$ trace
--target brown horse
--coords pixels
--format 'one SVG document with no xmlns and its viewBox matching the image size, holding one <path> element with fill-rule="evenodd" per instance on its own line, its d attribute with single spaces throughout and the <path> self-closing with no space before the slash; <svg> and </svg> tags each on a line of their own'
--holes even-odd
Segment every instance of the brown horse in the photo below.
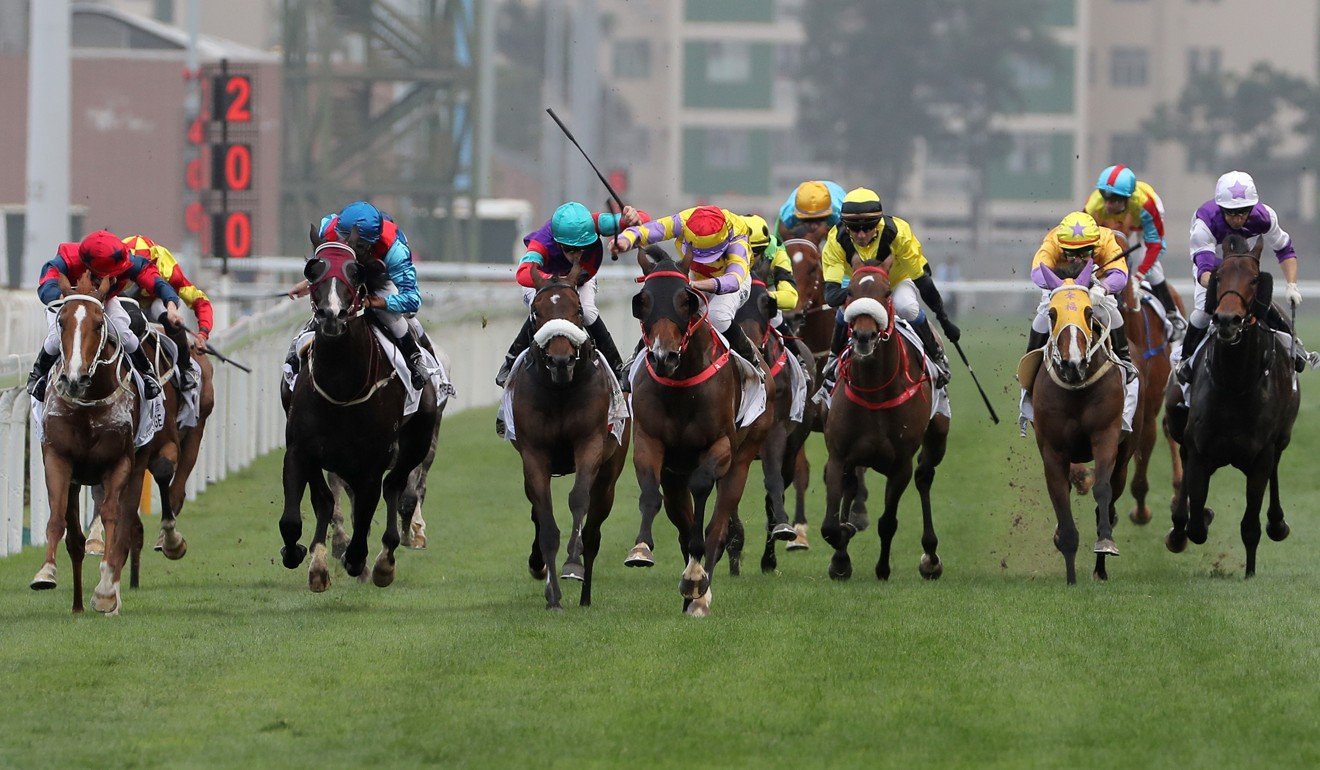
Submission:
<svg viewBox="0 0 1320 770">
<path fill-rule="evenodd" d="M 352 491 L 354 530 L 342 559 L 348 575 L 358 577 L 365 571 L 371 522 L 383 492 L 387 515 L 382 549 L 370 574 L 377 587 L 388 587 L 395 578 L 395 552 L 400 542 L 398 514 L 404 514 L 403 528 L 409 528 L 408 509 L 402 502 L 409 476 L 428 454 L 439 413 L 433 383 L 426 382 L 416 413 L 404 416 L 406 391 L 363 312 L 370 276 L 354 256 L 355 231 L 345 243 L 320 243 L 304 271 L 311 284 L 315 337 L 292 393 L 282 388 L 288 411 L 283 475 L 284 507 L 279 526 L 284 543 L 280 553 L 285 568 L 298 568 L 309 550 L 301 544 L 301 499 L 309 484 L 317 521 L 308 576 L 309 588 L 317 593 L 330 587 L 326 540 L 335 504 L 323 472 L 337 474 Z"/>
<path fill-rule="evenodd" d="M 57 378 L 46 399 L 42 451 L 50 510 L 45 561 L 30 585 L 36 591 L 56 587 L 55 552 L 61 537 L 65 537 L 74 577 L 73 613 L 83 612 L 82 573 L 85 539 L 80 521 L 78 499 L 80 487 L 102 485 L 105 497 L 102 513 L 108 550 L 100 566 L 100 580 L 93 593 L 92 608 L 109 615 L 117 615 L 122 607 L 120 579 L 131 545 L 137 517 L 136 501 L 127 500 L 125 493 L 131 478 L 143 476 L 147 452 L 133 447 L 141 405 L 130 365 L 104 313 L 110 283 L 104 279 L 93 289 L 89 273 L 84 273 L 75 290 L 64 277 L 59 278 L 62 293 L 57 320 L 62 363 Z"/>
<path fill-rule="evenodd" d="M 1214 330 L 1195 363 L 1189 404 L 1184 409 L 1177 381 L 1170 381 L 1166 398 L 1167 420 L 1174 438 L 1180 441 L 1185 472 L 1172 517 L 1173 525 L 1165 540 L 1171 552 L 1182 553 L 1188 540 L 1200 545 L 1206 541 L 1213 514 L 1206 506 L 1210 478 L 1219 467 L 1231 465 L 1246 475 L 1246 505 L 1239 529 L 1246 553 L 1245 577 L 1255 575 L 1257 547 L 1261 536 L 1260 513 L 1267 485 L 1270 493 L 1266 532 L 1272 541 L 1282 541 L 1291 533 L 1280 501 L 1278 467 L 1283 451 L 1288 447 L 1301 400 L 1291 352 L 1264 321 L 1271 309 L 1272 275 L 1259 269 L 1263 238 L 1253 250 L 1241 236 L 1231 234 L 1222 245 L 1225 256 L 1207 288 L 1207 296 L 1212 297 Z"/>
<path fill-rule="evenodd" d="M 679 586 L 688 615 L 708 616 L 711 602 L 710 578 L 726 544 L 729 522 L 742 497 L 749 469 L 773 420 L 768 409 L 744 428 L 735 422 L 741 399 L 740 379 L 730 351 L 719 339 L 706 314 L 704 295 L 690 287 L 687 264 L 664 259 L 657 262 L 644 252 L 638 254 L 645 274 L 642 289 L 633 299 L 633 316 L 639 319 L 647 347 L 641 369 L 633 378 L 632 401 L 634 412 L 634 463 L 640 488 L 641 527 L 635 545 L 626 562 L 631 566 L 652 563 L 652 524 L 663 500 L 667 514 L 678 530 L 680 548 L 687 562 Z M 710 526 L 705 525 L 706 504 L 712 490 L 718 490 Z M 772 377 L 766 381 L 767 399 L 775 399 Z"/>
<path fill-rule="evenodd" d="M 1058 522 L 1053 541 L 1064 557 L 1068 584 L 1076 584 L 1075 561 L 1079 535 L 1071 510 L 1069 464 L 1095 461 L 1095 482 L 1092 491 L 1096 501 L 1097 541 L 1093 549 L 1096 555 L 1095 579 L 1107 580 L 1105 556 L 1119 554 L 1111 532 L 1117 519 L 1114 504 L 1123 491 L 1133 441 L 1121 431 L 1125 389 L 1123 368 L 1115 365 L 1108 351 L 1108 329 L 1098 328 L 1087 290 L 1069 279 L 1051 293 L 1049 315 L 1053 331 L 1045 348 L 1024 355 L 1018 371 L 1019 381 L 1029 392 L 1034 412 L 1036 442 L 1043 462 L 1047 486 Z"/>
<path fill-rule="evenodd" d="M 1141 384 L 1137 410 L 1133 422 L 1134 465 L 1130 485 L 1135 504 L 1129 513 L 1130 520 L 1139 525 L 1147 524 L 1153 516 L 1145 498 L 1149 491 L 1148 468 L 1159 432 L 1159 415 L 1171 369 L 1172 342 L 1168 338 L 1163 320 L 1156 305 L 1160 300 L 1145 292 L 1138 292 L 1134 281 L 1130 281 L 1121 296 L 1121 308 L 1124 318 L 1124 327 Z M 1174 478 L 1181 478 L 1181 460 L 1176 442 L 1169 438 L 1166 430 L 1165 435 L 1172 459 Z M 1181 312 L 1181 298 L 1170 285 L 1169 290 Z"/>
<path fill-rule="evenodd" d="M 826 468 L 827 502 L 821 534 L 835 550 L 827 574 L 838 581 L 850 578 L 852 570 L 847 544 L 858 530 L 852 523 L 840 520 L 840 509 L 850 506 L 857 492 L 859 467 L 869 467 L 887 476 L 884 510 L 877 523 L 882 550 L 874 571 L 878 579 L 889 580 L 891 542 L 897 529 L 897 515 L 900 498 L 914 476 L 912 457 L 920 449 L 915 475 L 923 511 L 922 555 L 918 570 L 925 579 L 937 579 L 942 573 L 942 564 L 936 553 L 938 541 L 933 525 L 930 495 L 936 468 L 944 456 L 950 422 L 945 414 L 932 414 L 933 384 L 926 372 L 922 349 L 905 338 L 896 328 L 887 271 L 877 263 L 869 260 L 853 271 L 850 299 L 845 314 L 851 335 L 832 398 L 824 432 L 828 456 Z"/>
<path fill-rule="evenodd" d="M 515 447 L 522 459 L 525 492 L 531 505 L 535 533 L 527 565 L 534 578 L 545 581 L 546 609 L 562 609 L 559 578 L 582 581 L 580 606 L 591 605 L 593 566 L 600 547 L 602 524 L 612 509 L 617 481 L 626 460 L 629 437 L 626 419 L 619 439 L 612 433 L 610 422 L 614 393 L 612 377 L 587 333 L 577 290 L 580 268 L 576 264 L 564 278 L 545 279 L 538 270 L 531 271 L 536 292 L 530 307 L 534 333 L 526 364 L 515 369 L 510 380 Z M 561 533 L 554 518 L 551 476 L 576 474 L 568 502 L 573 522 L 569 538 L 567 560 L 557 578 L 555 569 Z"/>
</svg>

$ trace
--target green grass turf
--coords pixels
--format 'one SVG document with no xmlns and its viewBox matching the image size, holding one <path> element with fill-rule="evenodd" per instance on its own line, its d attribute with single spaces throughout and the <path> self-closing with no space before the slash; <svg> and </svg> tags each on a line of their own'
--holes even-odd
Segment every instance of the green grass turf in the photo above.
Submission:
<svg viewBox="0 0 1320 770">
<path fill-rule="evenodd" d="M 716 573 L 712 618 L 682 617 L 677 585 L 681 567 L 671 525 L 657 522 L 659 567 L 642 571 L 621 566 L 636 527 L 636 485 L 629 465 L 605 533 L 593 608 L 576 607 L 577 586 L 567 584 L 565 613 L 544 612 L 541 584 L 527 576 L 525 561 L 532 535 L 516 452 L 493 436 L 490 409 L 448 418 L 426 508 L 432 547 L 401 555 L 396 584 L 385 590 L 355 583 L 336 567 L 330 592 L 310 595 L 305 570 L 287 571 L 278 564 L 279 454 L 213 487 L 185 510 L 181 526 L 192 547 L 180 563 L 146 553 L 143 589 L 127 593 L 121 618 L 71 617 L 68 562 L 61 549 L 59 590 L 35 594 L 25 586 L 41 560 L 36 549 L 0 562 L 0 767 L 59 767 L 528 765 L 867 766 L 1313 766 L 1320 764 L 1317 694 L 1320 571 L 1315 566 L 1319 493 L 1310 460 L 1320 448 L 1315 377 L 1304 378 L 1305 401 L 1293 446 L 1283 462 L 1283 491 L 1294 533 L 1286 543 L 1262 542 L 1258 577 L 1245 582 L 1238 534 L 1242 477 L 1230 469 L 1215 476 L 1211 500 L 1221 513 L 1208 544 L 1178 556 L 1166 553 L 1168 455 L 1155 461 L 1156 519 L 1143 529 L 1121 519 L 1108 584 L 1091 582 L 1089 557 L 1079 557 L 1080 583 L 1066 588 L 1034 440 L 1017 438 L 1011 374 L 1023 343 L 1018 318 L 968 325 L 967 347 L 1005 422 L 992 428 L 964 372 L 955 381 L 952 443 L 934 492 L 944 578 L 930 583 L 918 577 L 920 516 L 914 487 L 903 502 L 892 580 L 880 584 L 871 573 L 879 545 L 872 529 L 853 540 L 854 579 L 840 585 L 825 577 L 829 551 L 814 530 L 812 551 L 780 556 L 780 574 L 760 575 L 754 548 L 742 578 Z M 810 519 L 822 517 L 821 438 L 815 437 Z M 741 508 L 752 532 L 762 520 L 760 494 L 753 491 Z M 1094 524 L 1084 500 L 1077 505 L 1084 545 Z M 562 527 L 567 485 L 557 482 Z"/>
</svg>

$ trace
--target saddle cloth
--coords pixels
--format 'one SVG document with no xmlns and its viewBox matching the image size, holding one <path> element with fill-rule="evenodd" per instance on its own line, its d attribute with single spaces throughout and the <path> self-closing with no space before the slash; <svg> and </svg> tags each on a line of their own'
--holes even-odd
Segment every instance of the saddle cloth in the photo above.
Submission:
<svg viewBox="0 0 1320 770">
<path fill-rule="evenodd" d="M 131 369 L 133 380 L 142 408 L 138 411 L 134 444 L 135 448 L 141 448 L 150 442 L 165 423 L 165 405 L 163 395 L 150 400 L 142 398 L 143 384 L 142 375 Z M 111 411 L 107 427 L 128 423 L 132 418 L 130 400 L 122 397 Z M 44 440 L 44 420 L 47 413 L 47 403 L 33 399 L 31 403 L 31 413 L 38 443 Z M 50 375 L 47 399 L 54 399 L 59 405 L 53 413 L 66 413 L 62 410 L 77 408 L 65 404 L 53 391 L 56 376 L 53 371 Z"/>
<path fill-rule="evenodd" d="M 612 369 L 598 350 L 596 366 L 607 373 L 611 388 L 611 404 L 608 414 L 608 427 L 616 442 L 621 444 L 623 431 L 627 420 L 631 415 L 629 402 L 623 393 L 619 382 Z M 524 365 L 524 361 L 531 349 L 523 350 L 515 360 L 499 406 L 497 418 L 504 426 L 503 438 L 511 442 L 516 440 L 513 406 L 514 391 L 513 384 L 516 378 L 512 375 Z"/>
<path fill-rule="evenodd" d="M 1140 304 L 1148 305 L 1156 312 L 1162 323 L 1165 339 L 1169 339 L 1173 331 L 1171 322 L 1162 302 L 1152 293 L 1150 282 L 1142 281 L 1138 286 L 1138 300 Z"/>
<path fill-rule="evenodd" d="M 393 341 L 379 328 L 373 325 L 372 330 L 387 358 L 392 365 L 406 392 L 406 397 L 403 415 L 410 416 L 416 412 L 420 404 L 421 391 L 413 388 L 408 363 Z M 442 407 L 450 397 L 457 393 L 447 374 L 447 356 L 441 351 L 434 356 L 424 348 L 420 348 L 431 381 L 436 391 L 436 405 Z M 308 357 L 310 347 L 315 335 L 315 331 L 307 330 L 300 333 L 295 343 L 300 357 Z M 293 390 L 299 375 L 287 363 L 282 366 L 284 381 L 289 389 Z"/>
<path fill-rule="evenodd" d="M 920 339 L 905 319 L 899 318 L 895 320 L 895 327 L 911 345 L 921 352 L 922 360 L 927 376 L 933 384 L 936 380 L 938 371 L 934 363 L 925 353 L 924 346 Z M 932 391 L 930 419 L 939 413 L 951 419 L 951 405 L 946 386 Z M 823 383 L 813 399 L 818 403 L 822 403 L 828 410 L 832 401 L 832 394 Z"/>
<path fill-rule="evenodd" d="M 1133 423 L 1139 400 L 1140 380 L 1137 376 L 1128 377 L 1124 368 L 1112 351 L 1107 351 L 1111 361 L 1120 372 L 1124 372 L 1125 389 L 1124 394 L 1124 404 L 1121 416 L 1123 431 L 1129 432 L 1133 431 Z M 1034 424 L 1034 408 L 1026 387 L 1022 388 L 1019 409 L 1019 427 L 1021 436 L 1026 437 L 1026 427 L 1028 423 Z M 1036 351 L 1032 351 L 1028 356 Z"/>
<path fill-rule="evenodd" d="M 729 350 L 731 360 L 735 363 L 739 375 L 742 393 L 735 419 L 736 426 L 740 428 L 750 426 L 767 408 L 767 399 L 766 388 L 760 377 L 757 366 L 737 354 L 730 346 L 726 338 L 720 333 L 716 332 L 722 345 Z M 635 356 L 629 374 L 630 380 L 635 381 L 639 372 L 644 370 L 647 357 L 644 349 Z"/>
<path fill-rule="evenodd" d="M 191 428 L 197 425 L 199 418 L 202 373 L 200 364 L 189 354 L 188 363 L 197 387 L 181 392 L 182 400 L 175 420 L 179 428 Z M 165 371 L 159 359 L 153 362 L 162 381 L 173 374 L 172 368 L 178 366 L 179 352 L 174 341 L 164 334 L 159 326 L 150 326 L 149 331 L 154 337 L 159 350 L 163 350 L 171 364 L 171 371 Z"/>
</svg>

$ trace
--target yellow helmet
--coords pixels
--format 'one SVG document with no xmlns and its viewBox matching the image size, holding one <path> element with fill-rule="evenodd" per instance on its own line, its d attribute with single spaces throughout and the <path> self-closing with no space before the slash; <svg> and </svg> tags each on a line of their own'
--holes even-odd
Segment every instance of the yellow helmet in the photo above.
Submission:
<svg viewBox="0 0 1320 770">
<path fill-rule="evenodd" d="M 844 198 L 841 210 L 841 218 L 847 221 L 878 221 L 883 212 L 881 200 L 877 192 L 867 188 L 859 187 L 848 192 Z"/>
<path fill-rule="evenodd" d="M 1100 228 L 1092 216 L 1084 212 L 1076 211 L 1065 216 L 1055 230 L 1056 236 L 1064 249 L 1079 249 L 1094 246 L 1101 238 Z"/>
<path fill-rule="evenodd" d="M 753 249 L 758 249 L 767 247 L 770 242 L 770 230 L 767 222 L 762 216 L 754 215 L 743 215 L 742 218 L 744 222 L 750 230 L 749 241 L 749 247 Z"/>
<path fill-rule="evenodd" d="M 822 181 L 808 181 L 800 184 L 797 188 L 794 201 L 794 215 L 801 219 L 815 219 L 827 217 L 832 213 L 832 201 L 829 189 Z"/>
</svg>

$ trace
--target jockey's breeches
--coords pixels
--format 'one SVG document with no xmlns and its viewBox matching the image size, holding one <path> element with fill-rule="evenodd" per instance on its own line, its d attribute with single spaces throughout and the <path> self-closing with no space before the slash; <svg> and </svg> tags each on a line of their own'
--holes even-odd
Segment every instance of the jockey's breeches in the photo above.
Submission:
<svg viewBox="0 0 1320 770">
<path fill-rule="evenodd" d="M 739 284 L 738 292 L 723 294 L 706 294 L 708 305 L 709 320 L 716 330 L 722 333 L 727 331 L 738 309 L 746 302 L 750 295 L 751 283 L 747 280 Z"/>
<path fill-rule="evenodd" d="M 131 354 L 137 351 L 140 344 L 138 337 L 132 332 L 130 316 L 117 296 L 104 303 L 105 314 L 118 341 L 126 353 Z M 60 351 L 60 337 L 58 323 L 58 308 L 47 307 L 48 334 L 43 344 L 43 350 L 50 355 L 58 355 Z"/>
<path fill-rule="evenodd" d="M 383 308 L 374 308 L 369 310 L 394 339 L 400 339 L 409 331 L 408 314 L 392 312 Z M 374 296 L 384 298 L 398 294 L 398 290 L 392 281 L 388 281 L 381 289 L 373 293 Z"/>
<path fill-rule="evenodd" d="M 594 276 L 578 288 L 578 295 L 582 308 L 584 325 L 589 326 L 599 318 L 599 310 L 597 304 L 598 279 Z M 534 287 L 523 287 L 523 303 L 530 308 L 537 291 Z"/>
<path fill-rule="evenodd" d="M 1189 324 L 1199 329 L 1207 329 L 1212 319 L 1210 314 L 1205 311 L 1205 306 L 1207 291 L 1207 287 L 1203 286 L 1197 278 L 1198 268 L 1193 264 L 1192 271 L 1194 290 L 1193 308 L 1188 320 Z"/>
</svg>

